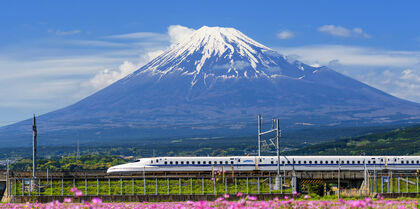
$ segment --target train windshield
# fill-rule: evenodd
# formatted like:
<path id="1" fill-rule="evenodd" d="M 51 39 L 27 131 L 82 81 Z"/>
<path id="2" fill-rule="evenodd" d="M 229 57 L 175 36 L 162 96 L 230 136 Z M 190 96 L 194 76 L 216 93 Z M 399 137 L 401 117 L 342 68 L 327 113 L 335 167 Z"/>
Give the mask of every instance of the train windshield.
<path id="1" fill-rule="evenodd" d="M 142 160 L 138 159 L 133 162 L 140 162 Z"/>

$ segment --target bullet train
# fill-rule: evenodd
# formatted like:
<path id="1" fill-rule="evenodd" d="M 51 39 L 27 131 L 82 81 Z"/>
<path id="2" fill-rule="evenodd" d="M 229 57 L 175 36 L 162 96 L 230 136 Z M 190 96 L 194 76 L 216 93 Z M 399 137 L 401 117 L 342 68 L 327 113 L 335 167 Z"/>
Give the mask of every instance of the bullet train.
<path id="1" fill-rule="evenodd" d="M 138 159 L 133 162 L 111 167 L 107 170 L 107 173 L 153 172 L 190 171 L 212 171 L 216 170 L 235 171 L 253 171 L 257 170 L 268 171 L 277 171 L 277 156 L 231 156 L 227 157 L 164 157 L 142 158 Z M 321 171 L 336 170 L 339 168 L 343 170 L 381 170 L 385 169 L 394 170 L 416 170 L 420 169 L 420 156 L 280 156 L 280 166 L 281 170 Z"/>

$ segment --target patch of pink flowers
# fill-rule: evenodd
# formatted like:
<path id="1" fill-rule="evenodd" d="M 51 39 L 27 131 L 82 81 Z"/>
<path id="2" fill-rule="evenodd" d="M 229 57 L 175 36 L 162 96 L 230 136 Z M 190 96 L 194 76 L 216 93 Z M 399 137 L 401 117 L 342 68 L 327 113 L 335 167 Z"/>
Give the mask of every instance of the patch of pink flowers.
<path id="1" fill-rule="evenodd" d="M 95 197 L 88 201 L 81 203 L 74 202 L 72 198 L 64 198 L 63 203 L 56 200 L 49 203 L 42 204 L 40 203 L 10 204 L 11 203 L 0 204 L 0 208 L 27 208 L 50 209 L 66 208 L 77 209 L 85 208 L 94 209 L 106 208 L 121 209 L 193 209 L 197 208 L 202 209 L 214 209 L 218 208 L 227 209 L 255 209 L 259 208 L 264 209 L 301 209 L 316 209 L 320 208 L 337 209 L 353 209 L 357 208 L 368 209 L 383 209 L 388 208 L 403 209 L 410 208 L 414 209 L 419 207 L 418 202 L 413 200 L 386 200 L 380 197 L 377 201 L 370 198 L 366 198 L 362 200 L 345 200 L 341 199 L 336 201 L 318 200 L 313 201 L 309 200 L 311 197 L 307 195 L 304 196 L 304 200 L 295 200 L 285 196 L 283 200 L 278 198 L 266 201 L 258 201 L 257 197 L 248 195 L 244 198 L 242 193 L 238 193 L 236 196 L 242 198 L 236 201 L 232 201 L 226 200 L 231 197 L 227 193 L 214 201 L 204 201 L 168 202 L 152 203 L 148 202 L 138 203 L 105 203 L 99 198 Z M 74 198 L 78 198 L 84 194 L 76 188 L 72 188 L 70 191 L 74 194 Z"/>
<path id="2" fill-rule="evenodd" d="M 385 200 L 381 199 L 377 200 L 373 200 L 369 198 L 362 200 L 343 200 L 331 201 L 321 200 L 317 201 L 301 200 L 295 200 L 291 199 L 281 200 L 277 199 L 265 201 L 258 201 L 256 197 L 248 196 L 237 201 L 227 201 L 224 197 L 220 197 L 215 201 L 197 201 L 175 202 L 153 203 L 103 203 L 101 199 L 97 198 L 93 198 L 90 202 L 78 203 L 72 203 L 67 200 L 62 203 L 55 201 L 44 204 L 36 203 L 14 204 L 0 204 L 0 208 L 36 208 L 43 209 L 66 208 L 103 208 L 126 209 L 191 209 L 199 208 L 202 209 L 206 209 L 219 208 L 228 209 L 278 208 L 282 209 L 291 208 L 304 208 L 313 209 L 318 208 L 341 209 L 363 208 L 367 209 L 374 208 L 382 209 L 389 208 L 417 208 L 418 204 L 417 201 L 411 200 L 403 200 L 399 201 L 395 200 Z"/>

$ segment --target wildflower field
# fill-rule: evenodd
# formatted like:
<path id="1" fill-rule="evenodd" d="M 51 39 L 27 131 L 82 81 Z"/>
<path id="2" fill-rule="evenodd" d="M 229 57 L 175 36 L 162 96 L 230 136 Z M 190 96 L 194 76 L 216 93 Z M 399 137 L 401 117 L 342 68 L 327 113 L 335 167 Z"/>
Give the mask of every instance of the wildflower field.
<path id="1" fill-rule="evenodd" d="M 241 199 L 234 201 L 230 200 L 230 195 L 226 194 L 214 201 L 199 201 L 148 203 L 144 202 L 104 203 L 100 198 L 93 198 L 92 201 L 79 203 L 77 198 L 84 194 L 76 188 L 72 188 L 71 191 L 74 195 L 74 198 L 66 198 L 63 202 L 55 201 L 48 203 L 26 203 L 22 204 L 8 203 L 0 204 L 0 208 L 23 208 L 21 209 L 30 208 L 46 209 L 63 208 L 72 208 L 77 209 L 86 208 L 90 209 L 97 208 L 130 209 L 188 209 L 209 209 L 213 208 L 232 209 L 262 209 L 289 208 L 315 209 L 324 208 L 339 209 L 370 208 L 390 208 L 394 209 L 415 208 L 420 208 L 417 200 L 386 200 L 382 198 L 376 199 L 366 198 L 362 200 L 311 200 L 311 197 L 307 195 L 299 197 L 295 199 L 286 196 L 284 199 L 280 199 L 276 198 L 272 200 L 264 201 L 259 201 L 255 196 L 243 196 L 242 192 L 235 195 Z"/>
<path id="2" fill-rule="evenodd" d="M 66 208 L 110 208 L 133 209 L 137 208 L 146 209 L 187 209 L 191 208 L 206 209 L 215 208 L 238 209 L 258 208 L 262 209 L 277 208 L 329 208 L 333 209 L 338 208 L 342 209 L 347 208 L 393 208 L 397 209 L 410 208 L 418 208 L 418 202 L 414 200 L 373 200 L 369 198 L 362 200 L 339 200 L 335 201 L 319 200 L 301 200 L 285 199 L 281 200 L 277 199 L 266 201 L 259 201 L 254 197 L 248 196 L 236 201 L 229 201 L 229 198 L 220 198 L 215 201 L 200 201 L 194 202 L 190 201 L 184 202 L 147 203 L 103 203 L 99 198 L 94 198 L 91 202 L 79 203 L 73 203 L 69 200 L 63 202 L 55 201 L 43 204 L 39 203 L 11 204 L 0 204 L 0 208 L 37 208 L 41 209 Z"/>

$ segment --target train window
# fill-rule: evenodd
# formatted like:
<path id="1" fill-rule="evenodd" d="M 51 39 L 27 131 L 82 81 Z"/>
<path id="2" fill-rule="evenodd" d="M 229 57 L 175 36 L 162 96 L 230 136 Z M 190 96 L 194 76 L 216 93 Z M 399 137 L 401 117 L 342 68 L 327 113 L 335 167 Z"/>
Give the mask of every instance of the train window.
<path id="1" fill-rule="evenodd" d="M 381 159 L 381 162 L 383 162 L 383 159 Z"/>
<path id="2" fill-rule="evenodd" d="M 160 161 L 157 159 L 156 162 L 157 163 Z"/>
<path id="3" fill-rule="evenodd" d="M 189 161 L 186 161 L 186 164 L 189 164 Z"/>
<path id="4" fill-rule="evenodd" d="M 192 164 L 195 164 L 195 161 L 192 161 Z"/>
<path id="5" fill-rule="evenodd" d="M 372 161 L 368 161 L 368 164 L 372 163 L 370 162 Z"/>
<path id="6" fill-rule="evenodd" d="M 232 166 L 234 163 L 234 161 L 231 161 Z"/>
<path id="7" fill-rule="evenodd" d="M 217 164 L 217 161 L 214 161 L 214 164 Z"/>
<path id="8" fill-rule="evenodd" d="M 360 164 L 360 161 L 357 161 L 358 164 Z"/>
<path id="9" fill-rule="evenodd" d="M 197 164 L 200 164 L 200 161 L 197 161 Z"/>
<path id="10" fill-rule="evenodd" d="M 165 160 L 164 164 L 166 165 L 167 163 Z"/>
<path id="11" fill-rule="evenodd" d="M 394 159 L 394 162 L 398 161 L 396 160 L 398 159 Z"/>
<path id="12" fill-rule="evenodd" d="M 220 164 L 223 164 L 223 161 L 220 161 Z"/>
<path id="13" fill-rule="evenodd" d="M 225 164 L 228 164 L 228 161 L 225 161 Z"/>
<path id="14" fill-rule="evenodd" d="M 414 164 L 414 160 L 413 159 L 411 163 Z"/>
<path id="15" fill-rule="evenodd" d="M 184 161 L 181 161 L 180 164 L 184 164 Z M 188 163 L 187 162 L 187 164 L 188 164 Z"/>
<path id="16" fill-rule="evenodd" d="M 309 164 L 312 164 L 312 161 L 309 161 Z"/>
<path id="17" fill-rule="evenodd" d="M 285 165 L 285 161 L 281 161 L 283 165 L 284 163 Z"/>
<path id="18" fill-rule="evenodd" d="M 274 164 L 274 161 L 271 161 L 271 164 Z"/>
<path id="19" fill-rule="evenodd" d="M 175 161 L 175 164 L 178 164 L 178 161 Z"/>
<path id="20" fill-rule="evenodd" d="M 356 163 L 354 162 L 356 161 L 352 161 L 352 164 Z"/>
<path id="21" fill-rule="evenodd" d="M 320 161 L 320 164 L 323 164 L 323 161 Z"/>
<path id="22" fill-rule="evenodd" d="M 241 162 L 240 158 L 239 160 L 238 158 L 238 162 Z"/>
<path id="23" fill-rule="evenodd" d="M 317 164 L 317 161 L 314 161 L 314 164 Z"/>
<path id="24" fill-rule="evenodd" d="M 416 163 L 419 164 L 419 160 L 417 160 Z"/>
<path id="25" fill-rule="evenodd" d="M 306 164 L 306 161 L 303 161 L 304 164 Z"/>
<path id="26" fill-rule="evenodd" d="M 350 164 L 350 161 L 347 161 L 347 164 Z"/>
<path id="27" fill-rule="evenodd" d="M 334 164 L 334 161 L 331 161 L 331 164 Z M 338 160 L 337 163 L 338 165 Z"/>
<path id="28" fill-rule="evenodd" d="M 301 161 L 298 161 L 298 164 L 301 164 Z"/>
<path id="29" fill-rule="evenodd" d="M 401 164 L 404 164 L 404 161 L 401 161 Z"/>
<path id="30" fill-rule="evenodd" d="M 170 164 L 173 164 L 172 160 L 171 162 L 170 160 Z"/>
<path id="31" fill-rule="evenodd" d="M 259 159 L 259 162 L 262 162 L 262 159 Z"/>
<path id="32" fill-rule="evenodd" d="M 409 164 L 409 161 L 407 159 L 406 163 Z"/>

